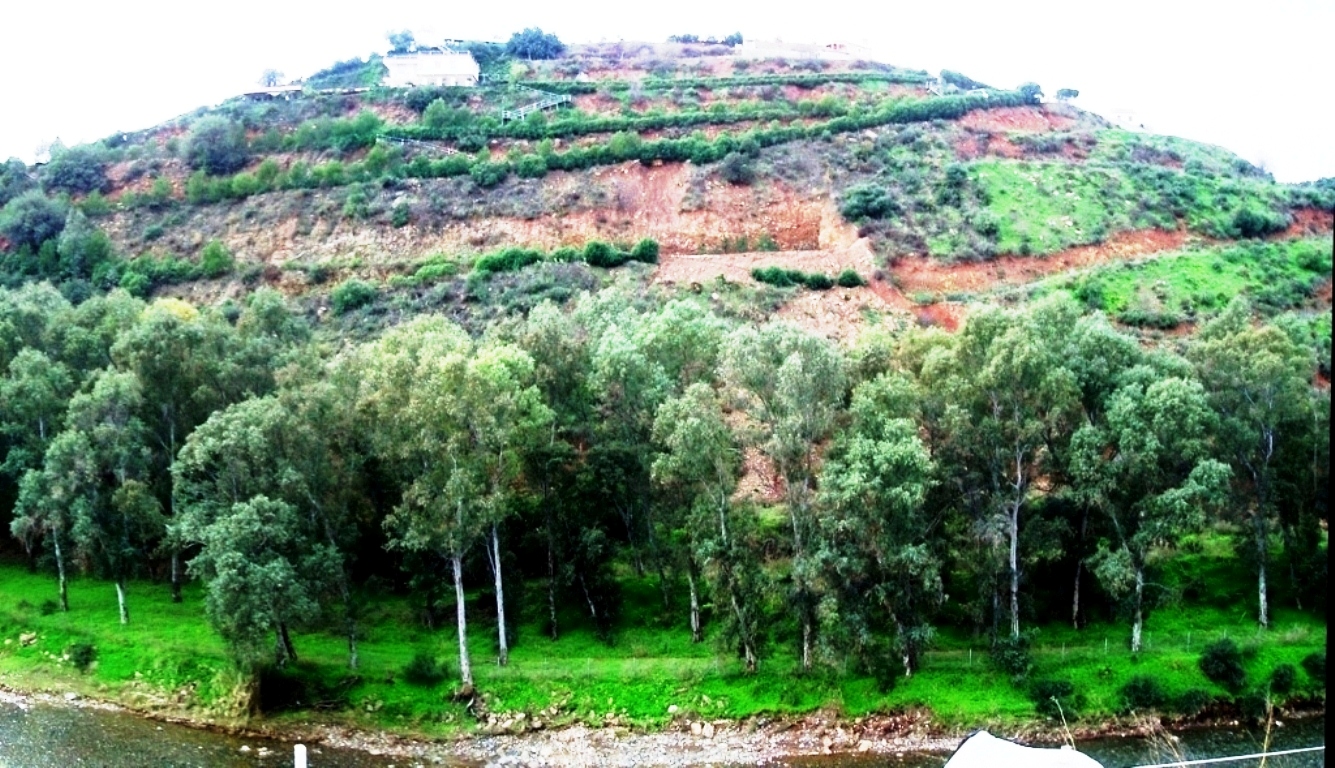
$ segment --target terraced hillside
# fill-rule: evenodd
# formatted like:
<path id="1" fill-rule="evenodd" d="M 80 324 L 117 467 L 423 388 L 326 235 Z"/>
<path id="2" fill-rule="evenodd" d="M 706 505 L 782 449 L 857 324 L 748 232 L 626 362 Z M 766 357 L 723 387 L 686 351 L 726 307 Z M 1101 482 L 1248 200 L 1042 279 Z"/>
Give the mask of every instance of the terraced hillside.
<path id="1" fill-rule="evenodd" d="M 137 294 L 170 293 L 205 301 L 239 297 L 260 284 L 276 285 L 318 313 L 334 285 L 353 276 L 379 286 L 381 301 L 415 303 L 431 290 L 457 298 L 475 295 L 463 282 L 479 255 L 511 247 L 543 250 L 545 262 L 594 240 L 629 247 L 645 237 L 658 243 L 659 268 L 644 278 L 677 290 L 699 290 L 712 280 L 748 284 L 752 268 L 773 266 L 827 273 L 855 269 L 871 287 L 815 297 L 782 291 L 767 301 L 798 304 L 789 314 L 838 335 L 851 333 L 877 314 L 908 314 L 954 327 L 975 294 L 1111 260 L 1151 259 L 1161 252 L 1222 247 L 1239 238 L 1324 237 L 1331 229 L 1331 187 L 1276 185 L 1265 173 L 1224 150 L 1178 139 L 1120 131 L 1068 104 L 1040 104 L 1034 91 L 933 95 L 927 73 L 862 62 L 748 61 L 725 54 L 682 57 L 682 45 L 616 61 L 614 48 L 590 46 L 555 61 L 523 65 L 477 88 L 311 90 L 287 100 L 239 98 L 158 127 L 67 151 L 36 172 L 54 207 L 72 206 L 79 226 L 107 233 L 107 247 L 75 264 L 36 256 L 42 242 L 10 236 L 4 266 L 11 282 L 24 276 L 64 279 L 76 293 L 122 286 Z M 1319 292 L 1323 271 L 1299 272 L 1282 305 L 1297 305 Z M 541 99 L 543 93 L 570 96 L 571 103 L 506 122 L 504 112 Z M 551 291 L 550 268 L 537 267 L 519 279 L 527 293 Z M 216 264 L 203 265 L 205 248 L 213 243 Z M 1159 313 L 1151 324 L 1165 325 L 1175 312 Z"/>

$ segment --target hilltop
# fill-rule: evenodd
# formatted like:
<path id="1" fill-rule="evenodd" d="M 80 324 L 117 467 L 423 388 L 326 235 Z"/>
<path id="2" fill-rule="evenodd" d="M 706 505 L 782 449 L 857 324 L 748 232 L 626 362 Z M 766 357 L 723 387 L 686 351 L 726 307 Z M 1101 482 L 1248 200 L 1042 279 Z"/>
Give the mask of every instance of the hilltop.
<path id="1" fill-rule="evenodd" d="M 968 90 L 928 74 L 836 55 L 832 58 L 753 58 L 725 44 L 618 44 L 575 47 L 551 61 L 515 61 L 494 46 L 473 44 L 485 71 L 478 87 L 389 88 L 382 57 L 348 61 L 308 78 L 301 91 L 259 91 L 154 128 L 67 150 L 35 173 L 49 196 L 63 195 L 110 239 L 110 265 L 47 269 L 10 246 L 4 265 L 11 283 L 24 275 L 69 280 L 75 292 L 124 286 L 138 295 L 180 295 L 204 302 L 239 298 L 260 284 L 276 286 L 316 313 L 327 307 L 330 288 L 353 276 L 381 287 L 381 295 L 410 303 L 435 284 L 457 284 L 449 295 L 468 295 L 461 281 L 480 254 L 512 247 L 551 252 L 602 240 L 627 250 L 643 237 L 658 242 L 661 266 L 644 278 L 673 290 L 695 290 L 717 278 L 748 285 L 752 266 L 773 266 L 835 275 L 851 268 L 870 286 L 829 296 L 785 295 L 768 300 L 827 333 L 848 333 L 868 313 L 907 314 L 954 327 L 977 295 L 1047 275 L 1255 237 L 1294 238 L 1329 234 L 1334 193 L 1329 185 L 1282 185 L 1226 150 L 1178 139 L 1123 131 L 1065 101 L 1044 101 L 1035 91 L 995 91 L 956 73 L 945 73 Z M 1170 327 L 1221 307 L 1217 300 L 1162 310 L 1158 299 L 1104 307 L 1132 321 Z M 561 278 L 592 286 L 588 271 L 537 268 L 519 279 L 525 293 L 561 292 Z M 203 279 L 191 268 L 214 241 L 230 256 L 227 272 Z M 1297 272 L 1283 306 L 1297 306 L 1320 291 L 1321 276 Z M 504 114 L 547 99 L 559 103 L 511 121 Z"/>
<path id="2" fill-rule="evenodd" d="M 1288 186 L 1222 148 L 1119 128 L 1079 107 L 1075 89 L 1008 88 L 865 60 L 849 49 L 700 42 L 571 46 L 529 29 L 504 46 L 461 41 L 341 62 L 296 84 L 269 86 L 152 128 L 54 152 L 48 164 L 0 166 L 0 507 L 11 534 L 0 547 L 0 686 L 73 689 L 158 714 L 277 728 L 330 723 L 438 738 L 577 725 L 704 730 L 832 711 L 842 747 L 888 748 L 893 734 L 998 724 L 1054 733 L 1068 718 L 1096 731 L 1140 714 L 1257 719 L 1324 703 L 1333 181 Z M 404 85 L 445 61 L 451 85 Z"/>

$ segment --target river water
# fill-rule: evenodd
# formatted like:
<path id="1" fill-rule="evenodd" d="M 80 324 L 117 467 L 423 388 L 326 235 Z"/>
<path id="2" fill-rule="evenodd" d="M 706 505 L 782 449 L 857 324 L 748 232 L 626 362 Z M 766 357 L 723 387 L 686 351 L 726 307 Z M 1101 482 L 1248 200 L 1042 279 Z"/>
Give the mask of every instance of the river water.
<path id="1" fill-rule="evenodd" d="M 25 707 L 0 701 L 0 768 L 250 768 L 292 766 L 292 744 L 218 734 L 171 724 L 161 724 L 126 713 L 35 704 Z M 1245 754 L 1259 751 L 1265 735 L 1242 728 L 1219 728 L 1182 732 L 1174 746 L 1179 755 L 1140 738 L 1100 739 L 1078 744 L 1080 749 L 1110 768 L 1117 768 L 1186 759 Z M 947 756 L 921 753 L 887 757 L 834 756 L 791 760 L 790 765 L 800 768 L 940 768 Z M 313 747 L 309 757 L 310 768 L 396 767 L 396 760 L 355 751 Z M 1324 718 L 1287 722 L 1272 732 L 1271 750 L 1324 744 Z M 1312 768 L 1325 765 L 1323 752 L 1301 756 L 1270 758 L 1267 768 Z M 1221 765 L 1254 768 L 1258 760 Z M 397 759 L 397 768 L 416 765 L 418 761 Z"/>

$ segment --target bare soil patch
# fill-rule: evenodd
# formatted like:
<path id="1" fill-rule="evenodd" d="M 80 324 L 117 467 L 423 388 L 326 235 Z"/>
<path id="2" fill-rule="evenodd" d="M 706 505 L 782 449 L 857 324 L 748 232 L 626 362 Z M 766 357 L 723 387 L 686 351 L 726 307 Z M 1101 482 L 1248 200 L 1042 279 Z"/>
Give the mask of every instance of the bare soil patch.
<path id="1" fill-rule="evenodd" d="M 1275 235 L 1270 239 L 1288 239 L 1326 233 L 1335 230 L 1335 213 L 1315 208 L 1299 208 L 1292 211 L 1293 222 L 1284 232 Z"/>
<path id="2" fill-rule="evenodd" d="M 1050 132 L 1068 130 L 1075 123 L 1071 118 L 1049 111 L 1041 106 L 1021 106 L 982 110 L 973 110 L 958 120 L 959 124 L 968 129 L 982 131 L 991 131 Z"/>

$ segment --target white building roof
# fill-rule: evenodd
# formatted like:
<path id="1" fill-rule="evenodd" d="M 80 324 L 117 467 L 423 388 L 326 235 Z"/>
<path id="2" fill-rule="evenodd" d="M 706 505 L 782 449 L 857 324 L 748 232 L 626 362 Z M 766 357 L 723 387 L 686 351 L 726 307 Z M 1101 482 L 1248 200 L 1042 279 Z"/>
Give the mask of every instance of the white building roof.
<path id="1" fill-rule="evenodd" d="M 968 737 L 948 760 L 945 768 L 1104 768 L 1101 764 L 1088 756 L 1069 748 L 1051 749 L 1027 747 L 992 735 L 983 729 Z"/>

